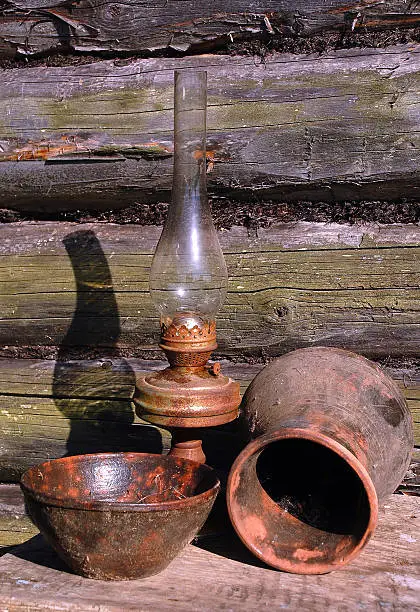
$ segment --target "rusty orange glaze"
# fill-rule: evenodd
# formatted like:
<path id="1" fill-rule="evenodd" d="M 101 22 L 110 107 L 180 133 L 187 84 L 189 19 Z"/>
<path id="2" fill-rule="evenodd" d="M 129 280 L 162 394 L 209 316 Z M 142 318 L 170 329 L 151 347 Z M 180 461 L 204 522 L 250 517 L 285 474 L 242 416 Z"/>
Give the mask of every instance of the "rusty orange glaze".
<path id="1" fill-rule="evenodd" d="M 323 555 L 322 551 L 316 550 L 310 551 L 306 549 L 297 548 L 293 553 L 292 556 L 299 561 L 301 561 L 305 562 L 311 559 L 318 559 L 323 556 Z"/>
<path id="2" fill-rule="evenodd" d="M 227 489 L 227 499 L 230 518 L 239 536 L 244 543 L 255 555 L 266 563 L 278 569 L 292 573 L 309 574 L 320 574 L 327 573 L 344 565 L 357 555 L 370 538 L 377 523 L 378 505 L 375 490 L 366 471 L 357 461 L 353 455 L 339 444 L 318 433 L 283 429 L 258 438 L 248 445 L 237 458 L 230 473 Z M 241 489 L 241 476 L 249 466 L 248 460 L 257 454 L 271 442 L 288 439 L 292 440 L 303 437 L 327 445 L 353 465 L 359 477 L 363 478 L 370 505 L 369 519 L 363 534 L 359 540 L 355 541 L 350 537 L 345 535 L 337 540 L 333 537 L 331 543 L 325 543 L 329 536 L 327 532 L 307 525 L 275 503 L 264 490 L 258 481 L 253 482 L 255 487 L 249 494 L 252 499 L 252 510 L 248 509 L 246 501 L 242 501 L 245 491 Z M 293 556 L 296 549 L 309 551 L 304 560 L 302 551 L 298 557 Z M 308 545 L 310 541 L 316 542 L 311 549 Z M 250 514 L 251 521 L 247 520 Z"/>
<path id="3" fill-rule="evenodd" d="M 151 497 L 155 498 L 154 504 L 162 509 L 179 505 L 179 491 L 187 498 L 180 503 L 185 506 L 193 506 L 199 502 L 200 496 L 211 497 L 212 489 L 198 494 L 194 494 L 194 486 L 204 477 L 209 478 L 213 471 L 206 466 L 202 466 L 203 473 L 197 472 L 198 463 L 180 458 L 172 458 L 167 456 L 138 453 L 98 453 L 100 454 L 74 456 L 45 462 L 26 471 L 21 480 L 21 486 L 25 492 L 39 499 L 43 498 L 50 503 L 58 506 L 96 509 L 101 511 L 110 508 L 123 511 L 129 506 L 131 510 L 148 511 L 151 505 L 150 501 L 140 502 L 142 498 Z M 120 478 L 123 472 L 128 480 L 126 485 Z M 118 485 L 118 491 L 111 492 L 109 486 Z M 214 485 L 217 493 L 218 486 L 216 478 Z"/>
<path id="4" fill-rule="evenodd" d="M 249 515 L 244 517 L 243 522 L 243 526 L 245 531 L 253 534 L 256 540 L 264 541 L 267 537 L 267 531 L 261 518 L 261 517 L 254 514 Z"/>
<path id="5" fill-rule="evenodd" d="M 161 341 L 159 345 L 164 352 L 171 366 L 188 367 L 199 368 L 203 369 L 211 355 L 211 352 L 217 348 L 216 335 L 216 324 L 214 320 L 207 321 L 194 313 L 178 313 L 169 324 L 161 323 Z"/>
<path id="6" fill-rule="evenodd" d="M 207 518 L 219 489 L 220 484 L 212 469 L 196 462 L 167 456 L 138 453 L 104 453 L 98 454 L 68 457 L 47 462 L 29 469 L 22 478 L 21 484 L 30 516 L 56 552 L 75 572 L 88 577 L 108 580 L 139 578 L 154 574 L 162 570 L 196 534 Z"/>
<path id="7" fill-rule="evenodd" d="M 195 439 L 182 440 L 176 441 L 173 440 L 172 447 L 170 451 L 170 456 L 183 457 L 199 463 L 206 463 L 206 457 L 203 451 L 202 446 L 202 441 Z"/>
<path id="8" fill-rule="evenodd" d="M 216 347 L 216 325 L 214 320 L 208 321 L 193 313 L 178 313 L 171 322 L 161 323 L 161 340 L 160 347 L 164 350 L 170 364 L 166 369 L 137 377 L 134 400 L 137 414 L 143 419 L 154 424 L 174 428 L 196 428 L 221 425 L 236 419 L 241 399 L 239 384 L 221 374 L 220 365 L 208 366 L 207 362 L 211 355 L 211 351 Z M 182 456 L 182 447 L 178 447 L 176 456 Z M 189 457 L 191 450 L 185 448 L 185 458 Z"/>
<path id="9" fill-rule="evenodd" d="M 235 461 L 230 473 L 227 488 L 227 503 L 232 522 L 241 539 L 256 556 L 276 568 L 286 571 L 305 574 L 321 574 L 340 568 L 357 556 L 372 535 L 377 522 L 378 502 L 394 491 L 405 473 L 409 463 L 413 444 L 412 419 L 406 403 L 398 387 L 377 365 L 362 357 L 347 351 L 324 347 L 297 350 L 274 361 L 258 374 L 246 392 L 242 404 L 244 422 L 248 424 L 250 441 Z"/>

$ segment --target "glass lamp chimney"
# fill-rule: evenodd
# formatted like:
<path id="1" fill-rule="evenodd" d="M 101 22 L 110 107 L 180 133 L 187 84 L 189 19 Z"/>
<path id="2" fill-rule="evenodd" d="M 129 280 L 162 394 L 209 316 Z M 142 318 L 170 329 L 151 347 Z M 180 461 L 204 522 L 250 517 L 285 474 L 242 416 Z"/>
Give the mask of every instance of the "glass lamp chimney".
<path id="1" fill-rule="evenodd" d="M 135 399 L 138 416 L 154 424 L 171 428 L 175 435 L 171 454 L 200 461 L 205 459 L 196 432 L 197 428 L 220 425 L 237 418 L 240 401 L 240 385 L 222 374 L 218 364 L 208 362 L 213 351 L 217 348 L 215 316 L 225 297 L 227 285 L 227 269 L 212 220 L 206 189 L 206 72 L 180 71 L 175 73 L 174 136 L 174 168 L 172 198 L 167 217 L 153 260 L 150 277 L 150 291 L 152 299 L 161 316 L 161 329 L 160 346 L 169 361 L 169 368 L 138 376 Z"/>
<path id="2" fill-rule="evenodd" d="M 165 224 L 152 263 L 150 278 L 150 291 L 152 299 L 161 316 L 162 328 L 167 328 L 179 319 L 187 328 L 195 325 L 198 317 L 204 325 L 212 322 L 225 297 L 227 285 L 227 269 L 212 219 L 206 191 L 206 129 L 207 73 L 202 71 L 175 71 L 174 122 L 174 158 L 172 199 Z"/>

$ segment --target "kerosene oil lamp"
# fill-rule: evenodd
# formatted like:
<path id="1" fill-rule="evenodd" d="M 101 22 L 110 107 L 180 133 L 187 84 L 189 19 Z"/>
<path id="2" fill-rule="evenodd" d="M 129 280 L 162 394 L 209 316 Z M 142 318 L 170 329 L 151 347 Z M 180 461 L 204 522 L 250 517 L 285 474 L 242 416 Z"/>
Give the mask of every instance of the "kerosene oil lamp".
<path id="1" fill-rule="evenodd" d="M 172 454 L 204 462 L 205 458 L 196 429 L 224 424 L 236 419 L 240 402 L 239 384 L 221 374 L 219 364 L 207 364 L 212 352 L 217 347 L 215 316 L 225 297 L 227 286 L 227 269 L 212 219 L 206 191 L 206 131 L 207 73 L 203 71 L 185 71 L 175 71 L 174 124 L 174 160 L 172 198 L 165 224 L 153 259 L 150 276 L 150 293 L 155 306 L 160 313 L 161 329 L 161 340 L 159 345 L 165 353 L 170 365 L 166 369 L 138 377 L 135 400 L 137 413 L 147 422 L 170 428 L 173 432 Z"/>

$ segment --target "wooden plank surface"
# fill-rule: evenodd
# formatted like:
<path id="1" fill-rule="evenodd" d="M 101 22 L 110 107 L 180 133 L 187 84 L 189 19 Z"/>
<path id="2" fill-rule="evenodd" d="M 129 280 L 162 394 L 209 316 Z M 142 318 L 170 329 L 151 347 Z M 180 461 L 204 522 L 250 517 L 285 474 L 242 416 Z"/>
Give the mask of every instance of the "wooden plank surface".
<path id="1" fill-rule="evenodd" d="M 375 358 L 393 355 L 417 356 L 420 337 L 420 229 L 417 225 L 398 226 L 315 224 L 282 224 L 252 232 L 240 226 L 219 234 L 229 270 L 228 297 L 218 316 L 219 356 L 241 360 L 273 357 L 295 348 L 320 344 L 345 347 Z M 148 291 L 149 268 L 160 228 L 123 225 L 51 223 L 6 224 L 0 227 L 0 351 L 3 356 L 15 355 L 10 347 L 29 347 L 26 356 L 40 356 L 44 347 L 51 347 L 60 361 L 70 347 L 95 347 L 99 350 L 141 357 L 158 355 L 156 349 L 159 331 L 158 318 Z"/>
<path id="2" fill-rule="evenodd" d="M 401 0 L 371 1 L 350 3 L 346 0 L 313 0 L 309 3 L 302 0 L 260 0 L 252 3 L 242 0 L 234 0 L 228 3 L 218 0 L 210 2 L 170 0 L 158 3 L 135 0 L 130 3 L 93 0 L 64 2 L 60 0 L 10 0 L 0 13 L 0 48 L 3 55 L 30 55 L 55 51 L 120 52 L 134 51 L 153 52 L 157 50 L 189 52 L 202 48 L 214 48 L 242 38 L 258 38 L 275 34 L 308 36 L 338 30 L 346 32 L 361 30 L 365 32 L 379 28 L 414 27 L 420 23 L 420 15 L 416 3 L 407 3 Z"/>
<path id="3" fill-rule="evenodd" d="M 285 609 L 315 612 L 366 610 L 403 610 L 414 612 L 420 609 L 419 555 L 420 551 L 420 498 L 393 495 L 386 503 L 381 512 L 378 527 L 372 540 L 357 559 L 342 570 L 323 576 L 300 576 L 278 572 L 261 565 L 239 542 L 231 532 L 212 537 L 199 539 L 196 545 L 191 545 L 161 574 L 144 580 L 123 583 L 99 582 L 69 574 L 40 538 L 15 548 L 0 559 L 0 602 L 2 609 L 11 611 L 66 610 L 99 610 L 109 612 L 125 610 L 194 610 L 201 611 L 230 610 L 253 611 L 265 608 L 273 610 Z"/>
<path id="4" fill-rule="evenodd" d="M 419 194 L 420 44 L 412 44 L 380 49 L 355 49 L 330 52 L 321 56 L 273 54 L 260 63 L 252 57 L 204 55 L 184 58 L 113 60 L 75 66 L 20 68 L 3 71 L 0 98 L 1 125 L 0 130 L 0 178 L 2 207 L 31 211 L 116 208 L 139 202 L 168 201 L 172 177 L 173 69 L 207 69 L 209 86 L 208 131 L 209 193 L 229 198 L 255 199 L 333 201 L 343 200 L 416 198 Z"/>
<path id="5" fill-rule="evenodd" d="M 0 481 L 17 481 L 24 470 L 39 462 L 68 454 L 119 450 L 125 451 L 166 452 L 170 446 L 170 436 L 168 432 L 146 424 L 136 416 L 130 400 L 134 392 L 135 376 L 144 371 L 165 367 L 165 362 L 127 359 L 123 369 L 118 358 L 104 360 L 67 362 L 57 365 L 55 361 L 21 360 L 0 360 L 0 430 L 2 434 L 0 442 Z M 238 432 L 238 422 L 223 427 L 206 429 L 203 433 L 205 451 L 210 463 L 223 470 L 227 470 L 241 449 L 241 442 Z M 416 443 L 420 445 L 420 371 L 417 366 L 385 367 L 386 372 L 399 383 L 413 416 Z M 242 393 L 264 364 L 234 364 L 223 361 L 222 366 L 225 374 L 240 382 Z"/>

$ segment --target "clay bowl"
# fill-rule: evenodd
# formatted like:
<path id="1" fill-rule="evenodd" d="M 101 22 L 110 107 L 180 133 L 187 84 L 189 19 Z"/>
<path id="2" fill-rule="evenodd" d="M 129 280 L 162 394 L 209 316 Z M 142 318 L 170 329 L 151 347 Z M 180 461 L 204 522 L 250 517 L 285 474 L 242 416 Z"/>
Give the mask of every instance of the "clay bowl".
<path id="1" fill-rule="evenodd" d="M 122 580 L 148 577 L 162 571 L 193 538 L 205 522 L 219 490 L 220 484 L 213 470 L 207 466 L 189 460 L 160 455 L 137 453 L 105 453 L 67 457 L 45 462 L 26 471 L 21 480 L 21 486 L 30 516 L 48 542 L 75 573 L 91 578 L 109 580 Z"/>

